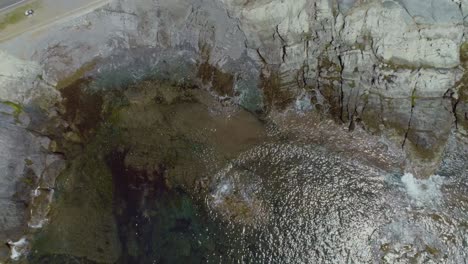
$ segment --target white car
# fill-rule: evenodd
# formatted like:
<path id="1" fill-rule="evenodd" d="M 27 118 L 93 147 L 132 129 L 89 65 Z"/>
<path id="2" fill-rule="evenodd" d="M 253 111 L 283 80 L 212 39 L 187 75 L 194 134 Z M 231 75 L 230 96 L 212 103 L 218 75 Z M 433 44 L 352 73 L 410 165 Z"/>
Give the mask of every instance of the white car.
<path id="1" fill-rule="evenodd" d="M 25 16 L 30 16 L 34 14 L 34 10 L 30 9 L 25 11 Z"/>

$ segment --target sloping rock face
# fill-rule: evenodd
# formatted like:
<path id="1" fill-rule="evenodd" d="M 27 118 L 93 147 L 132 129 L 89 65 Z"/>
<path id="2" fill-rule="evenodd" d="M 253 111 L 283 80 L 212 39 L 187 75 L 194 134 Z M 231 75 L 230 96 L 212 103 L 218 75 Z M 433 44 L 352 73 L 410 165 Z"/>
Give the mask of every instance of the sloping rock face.
<path id="1" fill-rule="evenodd" d="M 30 125 L 31 116 L 20 108 L 20 106 L 10 102 L 0 102 L 0 187 L 0 208 L 1 212 L 0 221 L 0 240 L 4 241 L 13 240 L 20 240 L 25 227 L 37 228 L 42 226 L 46 221 L 44 208 L 37 207 L 30 202 L 44 200 L 43 206 L 47 208 L 51 192 L 44 192 L 41 188 L 54 187 L 50 179 L 54 179 L 58 173 L 57 166 L 60 158 L 48 151 L 50 140 L 45 137 L 37 136 L 34 132 L 27 129 Z M 0 247 L 0 260 L 9 255 L 9 251 L 4 243 Z"/>
<path id="2" fill-rule="evenodd" d="M 240 25 L 248 38 L 247 47 L 256 50 L 263 63 L 263 71 L 279 75 L 278 89 L 295 98 L 304 91 L 310 94 L 314 108 L 326 111 L 352 129 L 359 124 L 372 133 L 385 134 L 407 151 L 409 158 L 408 170 L 422 177 L 432 174 L 439 164 L 441 153 L 453 128 L 461 130 L 466 118 L 464 82 L 461 78 L 465 73 L 462 50 L 465 41 L 467 1 L 434 0 L 429 2 L 424 1 L 282 1 L 224 1 L 240 20 Z M 268 103 L 268 94 L 264 92 L 265 98 Z"/>
<path id="3" fill-rule="evenodd" d="M 257 114 L 271 116 L 289 109 L 318 112 L 351 130 L 362 128 L 370 134 L 382 135 L 407 152 L 406 170 L 421 178 L 434 174 L 440 166 L 443 152 L 461 153 L 447 149 L 447 141 L 454 135 L 464 137 L 468 134 L 468 18 L 468 0 L 204 0 L 113 0 L 110 4 L 75 19 L 50 26 L 47 31 L 29 32 L 0 44 L 0 213 L 0 240 L 11 239 L 20 240 L 23 228 L 28 225 L 32 228 L 40 227 L 46 220 L 49 203 L 53 194 L 54 180 L 63 168 L 61 157 L 54 152 L 55 146 L 47 137 L 55 127 L 44 127 L 62 111 L 54 104 L 62 100 L 57 91 L 84 77 L 94 77 L 97 89 L 113 89 L 149 77 L 180 83 L 191 83 L 207 89 L 222 101 L 229 101 Z M 8 248 L 0 246 L 0 258 L 7 254 Z M 354 144 L 365 144 L 354 139 Z"/>
<path id="4" fill-rule="evenodd" d="M 306 102 L 305 109 L 319 111 L 354 129 L 358 125 L 373 133 L 385 135 L 406 150 L 409 157 L 408 170 L 422 177 L 432 174 L 437 167 L 448 136 L 454 129 L 462 132 L 466 130 L 466 93 L 463 78 L 465 72 L 466 50 L 465 42 L 467 2 L 446 0 L 418 1 L 354 1 L 350 0 L 250 1 L 233 0 L 213 1 L 116 1 L 103 8 L 66 24 L 54 26 L 49 32 L 34 36 L 26 34 L 14 40 L 1 44 L 3 48 L 34 62 L 43 68 L 42 81 L 52 85 L 64 86 L 63 76 L 79 77 L 85 72 L 96 75 L 108 72 L 119 72 L 108 85 L 114 87 L 119 83 L 145 76 L 150 72 L 160 78 L 176 80 L 196 80 L 219 96 L 233 101 L 252 111 L 267 113 Z M 25 45 L 33 37 L 36 45 Z"/>
<path id="5" fill-rule="evenodd" d="M 457 85 L 464 71 L 460 67 L 460 47 L 464 40 L 463 14 L 460 3 L 449 1 L 431 1 L 430 5 L 413 1 L 386 2 L 380 3 L 372 3 L 349 11 L 336 25 L 341 42 L 342 79 L 343 99 L 342 106 L 346 107 L 342 114 L 342 120 L 360 120 L 372 131 L 394 130 L 394 135 L 408 151 L 413 164 L 413 172 L 418 175 L 429 175 L 438 165 L 438 158 L 457 119 L 454 115 L 453 95 L 457 92 Z"/>
<path id="6" fill-rule="evenodd" d="M 352 130 L 358 127 L 390 139 L 405 150 L 409 158 L 406 169 L 419 177 L 426 177 L 434 173 L 438 167 L 449 136 L 453 133 L 468 134 L 468 43 L 466 38 L 468 19 L 468 0 L 431 0 L 427 1 L 397 0 L 256 0 L 141 0 L 137 1 L 115 0 L 104 7 L 70 21 L 53 25 L 47 31 L 26 33 L 16 38 L 0 43 L 0 100 L 18 102 L 26 107 L 39 105 L 51 118 L 56 114 L 48 108 L 59 99 L 54 88 L 63 88 L 79 78 L 92 76 L 98 79 L 99 89 L 112 89 L 149 76 L 177 82 L 191 81 L 210 90 L 215 96 L 238 104 L 250 111 L 260 114 L 270 114 L 292 108 L 303 111 L 317 111 Z M 26 156 L 39 151 L 43 136 L 26 132 L 26 127 L 11 123 L 0 128 L 0 151 L 15 161 L 17 174 L 0 171 L 0 180 L 13 186 L 20 181 Z M 2 204 L 0 211 L 11 206 Z M 11 142 L 17 142 L 13 153 Z"/>

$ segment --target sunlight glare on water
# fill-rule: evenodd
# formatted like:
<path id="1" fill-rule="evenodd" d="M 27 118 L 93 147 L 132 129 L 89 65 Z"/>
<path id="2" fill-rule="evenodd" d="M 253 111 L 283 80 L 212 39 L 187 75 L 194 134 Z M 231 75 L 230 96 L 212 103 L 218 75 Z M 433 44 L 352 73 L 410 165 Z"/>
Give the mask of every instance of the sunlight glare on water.
<path id="1" fill-rule="evenodd" d="M 212 194 L 208 202 L 214 213 L 229 219 L 236 224 L 249 227 L 247 236 L 230 235 L 232 240 L 248 240 L 243 243 L 251 246 L 238 253 L 245 259 L 256 262 L 307 263 L 370 263 L 422 263 L 429 260 L 448 263 L 458 263 L 466 258 L 463 248 L 467 233 L 460 228 L 466 220 L 467 215 L 454 208 L 442 207 L 444 197 L 442 192 L 443 176 L 434 176 L 423 180 L 414 178 L 411 174 L 390 177 L 395 180 L 387 181 L 389 175 L 374 168 L 358 164 L 313 145 L 300 145 L 293 143 L 273 143 L 257 147 L 241 155 L 217 175 Z M 258 185 L 248 201 L 242 193 L 250 188 L 249 183 Z M 236 221 L 236 214 L 248 215 L 252 221 Z"/>

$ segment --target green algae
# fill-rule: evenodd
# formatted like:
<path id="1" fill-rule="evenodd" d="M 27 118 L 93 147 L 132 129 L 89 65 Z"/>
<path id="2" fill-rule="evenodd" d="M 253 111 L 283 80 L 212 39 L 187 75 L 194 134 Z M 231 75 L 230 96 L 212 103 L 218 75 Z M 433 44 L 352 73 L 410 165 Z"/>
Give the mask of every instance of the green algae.
<path id="1" fill-rule="evenodd" d="M 234 75 L 224 72 L 213 66 L 207 62 L 203 62 L 205 63 L 200 64 L 198 70 L 198 75 L 201 79 L 204 84 L 206 85 L 210 83 L 211 85 L 211 89 L 215 91 L 218 95 L 223 96 L 234 96 Z"/>
<path id="2" fill-rule="evenodd" d="M 120 248 L 113 211 L 113 191 L 112 176 L 103 156 L 108 153 L 118 140 L 119 133 L 109 133 L 107 127 L 100 122 L 104 116 L 102 112 L 103 100 L 101 95 L 84 92 L 90 80 L 80 80 L 69 86 L 65 87 L 61 90 L 64 99 L 63 104 L 64 109 L 62 118 L 67 121 L 70 125 L 63 128 L 61 135 L 54 135 L 55 152 L 64 153 L 68 160 L 66 169 L 60 174 L 56 181 L 54 196 L 55 200 L 50 209 L 49 216 L 51 220 L 42 231 L 35 236 L 33 243 L 34 253 L 30 257 L 30 263 L 35 263 L 44 260 L 54 260 L 56 255 L 60 259 L 66 259 L 70 256 L 100 263 L 114 263 L 120 255 Z"/>
<path id="3" fill-rule="evenodd" d="M 342 68 L 340 64 L 332 60 L 326 56 L 321 56 L 318 62 L 318 68 L 320 72 L 320 84 L 319 89 L 329 106 L 329 113 L 334 120 L 339 123 L 344 121 L 343 119 L 342 106 L 343 108 L 342 96 L 342 92 L 340 84 L 342 80 L 341 75 Z"/>
<path id="4" fill-rule="evenodd" d="M 332 61 L 328 58 L 328 57 L 324 56 L 320 58 L 319 63 L 319 68 L 321 69 L 335 73 L 340 73 L 342 69 L 342 68 L 339 64 Z"/>
<path id="5" fill-rule="evenodd" d="M 20 104 L 10 101 L 3 101 L 2 104 L 6 105 L 13 109 L 13 114 L 15 118 L 18 118 L 21 113 L 23 112 L 23 108 Z"/>
<path id="6" fill-rule="evenodd" d="M 468 42 L 464 42 L 460 47 L 460 61 L 462 62 L 462 66 L 467 67 L 468 67 L 468 65 L 466 65 L 466 62 L 468 62 Z"/>
<path id="7" fill-rule="evenodd" d="M 313 38 L 313 33 L 311 32 L 302 32 L 301 35 L 301 39 L 304 41 L 311 41 Z"/>
<path id="8" fill-rule="evenodd" d="M 385 254 L 389 253 L 391 251 L 391 247 L 390 243 L 384 243 L 386 244 L 382 244 L 380 247 L 380 250 Z"/>
<path id="9" fill-rule="evenodd" d="M 50 223 L 35 236 L 30 263 L 45 263 L 38 260 L 51 261 L 62 258 L 67 259 L 73 257 L 101 263 L 113 263 L 118 259 L 130 261 L 141 257 L 141 249 L 147 243 L 138 238 L 129 236 L 126 228 L 130 228 L 127 222 L 118 222 L 123 220 L 134 221 L 134 217 L 151 218 L 155 221 L 170 221 L 160 223 L 161 232 L 168 233 L 184 219 L 191 219 L 189 223 L 196 223 L 195 208 L 185 192 L 195 195 L 201 190 L 196 187 L 209 170 L 205 165 L 204 159 L 209 155 L 214 170 L 224 165 L 227 157 L 234 156 L 256 142 L 256 137 L 261 136 L 261 124 L 249 115 L 243 118 L 245 111 L 230 113 L 234 118 L 230 121 L 223 116 L 216 117 L 211 114 L 208 105 L 219 102 L 210 99 L 207 93 L 191 86 L 175 87 L 166 83 L 147 81 L 132 85 L 119 92 L 96 93 L 88 88 L 94 84 L 91 79 L 81 79 L 61 89 L 63 100 L 62 116 L 70 125 L 65 127 L 61 136 L 54 139 L 56 152 L 64 153 L 68 161 L 67 167 L 58 178 L 55 189 L 55 199 L 50 212 Z M 140 199 L 143 192 L 136 192 L 128 186 L 148 186 L 155 187 L 146 191 L 158 196 L 156 208 L 150 205 L 136 215 L 126 205 L 134 200 L 124 200 L 130 194 Z M 171 247 L 157 244 L 154 251 L 158 255 L 170 248 L 183 248 L 187 259 L 192 253 L 192 248 L 200 248 L 197 241 L 188 243 L 183 239 L 168 237 L 168 243 L 180 243 Z M 187 213 L 170 220 L 163 220 L 164 210 L 169 210 L 168 215 Z M 173 205 L 173 200 L 181 202 Z M 118 236 L 127 238 L 122 241 Z"/>
<path id="10" fill-rule="evenodd" d="M 71 255 L 88 259 L 96 262 L 111 263 L 116 261 L 120 253 L 120 245 L 116 233 L 116 224 L 113 214 L 113 190 L 112 177 L 110 171 L 102 157 L 106 150 L 106 146 L 111 145 L 113 138 L 106 134 L 98 135 L 96 141 L 87 145 L 83 152 L 72 159 L 68 166 L 57 179 L 55 190 L 55 201 L 51 209 L 50 216 L 52 220 L 35 238 L 33 245 L 35 252 L 31 258 L 39 258 L 52 255 Z"/>
<path id="11" fill-rule="evenodd" d="M 382 65 L 381 66 L 383 70 L 391 71 L 395 72 L 403 70 L 416 71 L 422 69 L 432 69 L 435 67 L 431 65 L 422 64 L 414 65 L 416 64 L 411 64 L 404 62 L 392 60 L 388 60 L 390 61 L 384 61 Z"/>
<path id="12" fill-rule="evenodd" d="M 87 258 L 68 255 L 59 254 L 55 254 L 53 255 L 40 255 L 42 256 L 33 255 L 29 257 L 29 263 L 40 264 L 78 264 L 76 263 L 83 264 L 100 264 L 100 263 L 90 260 L 87 259 Z M 15 262 L 13 263 L 21 264 L 25 264 L 25 262 Z"/>
<path id="13" fill-rule="evenodd" d="M 459 98 L 456 102 L 455 109 L 455 115 L 457 119 L 457 124 L 458 128 L 465 132 L 463 133 L 468 133 L 468 42 L 464 42 L 460 47 L 460 58 L 461 64 L 465 70 L 464 74 L 460 80 L 454 87 L 458 87 L 458 94 Z"/>
<path id="14" fill-rule="evenodd" d="M 459 225 L 460 227 L 468 231 L 468 222 L 464 221 L 465 222 L 461 222 Z"/>
<path id="15" fill-rule="evenodd" d="M 408 128 L 409 120 L 407 119 L 403 119 L 401 115 L 389 114 L 395 112 L 394 105 L 397 101 L 398 103 L 408 105 L 408 111 L 410 112 L 412 108 L 417 107 L 418 97 L 414 90 L 412 94 L 409 98 L 399 99 L 395 99 L 387 98 L 378 93 L 370 93 L 363 99 L 366 106 L 365 111 L 360 114 L 360 117 L 368 131 L 372 133 L 383 133 L 381 127 L 384 126 L 386 128 L 385 132 L 399 140 L 403 137 L 407 136 L 407 140 L 405 144 L 408 148 L 409 153 L 413 158 L 424 161 L 431 161 L 437 156 L 437 152 L 443 147 L 443 143 L 435 144 L 428 148 L 417 144 L 419 137 L 417 131 L 409 126 Z"/>
<path id="16" fill-rule="evenodd" d="M 364 103 L 367 107 L 368 105 L 373 106 L 372 108 L 368 107 L 359 115 L 364 124 L 367 130 L 372 133 L 380 133 L 381 131 L 380 126 L 383 125 L 382 114 L 382 109 L 378 106 L 382 105 L 381 101 L 383 98 L 378 94 L 370 93 L 364 97 Z M 370 108 L 376 110 L 366 110 Z M 381 105 L 377 105 L 377 103 L 380 104 Z"/>
<path id="17" fill-rule="evenodd" d="M 432 255 L 436 255 L 440 254 L 440 250 L 437 249 L 437 248 L 427 245 L 426 244 L 425 251 L 428 253 Z"/>
<path id="18" fill-rule="evenodd" d="M 31 188 L 32 188 L 36 187 L 34 185 L 36 184 L 35 180 L 29 177 L 25 177 L 21 179 L 21 182 L 25 184 Z"/>
<path id="19" fill-rule="evenodd" d="M 265 100 L 266 112 L 273 110 L 271 109 L 283 110 L 292 103 L 295 99 L 296 95 L 291 91 L 287 89 L 287 83 L 283 83 L 281 78 L 278 72 L 273 71 L 268 74 L 260 73 L 260 88 L 263 92 L 263 97 Z"/>
<path id="20" fill-rule="evenodd" d="M 113 263 L 119 257 L 119 244 L 115 231 L 116 227 L 115 220 L 112 213 L 112 205 L 107 186 L 113 186 L 111 182 L 105 182 L 111 180 L 110 174 L 103 169 L 93 168 L 93 172 L 88 175 L 98 178 L 92 179 L 97 185 L 89 186 L 85 184 L 79 184 L 81 190 L 60 189 L 62 188 L 57 186 L 57 201 L 53 208 L 50 216 L 53 220 L 48 225 L 36 238 L 33 244 L 38 256 L 61 254 L 85 257 L 91 260 L 100 262 Z M 82 174 L 78 176 L 73 175 L 67 178 L 85 176 Z M 107 188 L 100 188 L 99 185 L 104 186 Z M 89 166 L 97 166 L 97 164 L 93 164 Z M 89 171 L 85 167 L 85 173 Z"/>
<path id="21" fill-rule="evenodd" d="M 63 116 L 66 121 L 71 124 L 73 131 L 69 131 L 65 134 L 68 138 L 73 139 L 78 142 L 83 138 L 90 138 L 93 134 L 103 118 L 103 106 L 104 100 L 101 94 L 97 93 L 93 93 L 85 91 L 91 82 L 91 79 L 82 79 L 60 90 L 63 100 L 63 104 L 64 112 Z"/>

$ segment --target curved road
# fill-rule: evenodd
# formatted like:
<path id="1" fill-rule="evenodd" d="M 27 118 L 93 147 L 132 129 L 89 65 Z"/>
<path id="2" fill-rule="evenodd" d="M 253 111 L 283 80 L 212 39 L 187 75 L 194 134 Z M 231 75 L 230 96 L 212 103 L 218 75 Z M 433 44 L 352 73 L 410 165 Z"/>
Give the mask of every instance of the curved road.
<path id="1" fill-rule="evenodd" d="M 26 2 L 26 0 L 0 0 L 0 12 L 1 12 L 8 9 L 16 6 L 24 2 Z"/>
<path id="2" fill-rule="evenodd" d="M 72 19 L 88 13 L 110 2 L 112 0 L 78 0 L 68 1 L 46 0 L 17 0 L 16 4 L 12 5 L 18 6 L 28 2 L 32 2 L 37 3 L 37 7 L 35 10 L 35 15 L 27 19 L 22 20 L 0 31 L 0 43 L 6 40 L 20 35 L 26 32 L 31 32 L 43 29 L 66 19 Z M 4 1 L 16 1 L 14 0 L 0 0 L 0 4 Z M 2 10 L 8 10 L 12 8 L 7 7 Z M 4 5 L 3 3 L 0 7 Z"/>

